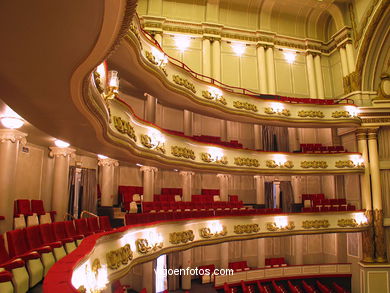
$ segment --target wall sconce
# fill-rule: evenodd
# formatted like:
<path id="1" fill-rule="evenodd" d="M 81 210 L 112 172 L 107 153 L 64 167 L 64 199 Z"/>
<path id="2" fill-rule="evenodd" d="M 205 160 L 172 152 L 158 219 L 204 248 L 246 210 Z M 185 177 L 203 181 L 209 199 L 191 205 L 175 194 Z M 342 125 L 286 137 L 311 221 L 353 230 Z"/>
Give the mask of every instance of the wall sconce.
<path id="1" fill-rule="evenodd" d="M 200 236 L 207 239 L 209 238 L 221 236 L 225 236 L 227 234 L 227 230 L 225 225 L 224 227 L 221 223 L 217 222 L 211 222 L 209 226 L 204 228 L 201 228 L 200 231 Z"/>
<path id="2" fill-rule="evenodd" d="M 245 51 L 245 47 L 246 45 L 242 43 L 232 43 L 231 48 L 232 46 L 232 49 L 236 55 L 240 57 Z"/>
<path id="3" fill-rule="evenodd" d="M 96 155 L 99 157 L 97 158 L 104 160 L 102 159 L 107 159 L 108 157 L 100 154 Z"/>
<path id="4" fill-rule="evenodd" d="M 295 62 L 296 57 L 296 53 L 295 51 L 287 50 L 283 50 L 283 54 L 285 59 L 287 63 L 292 64 Z"/>
<path id="5" fill-rule="evenodd" d="M 294 222 L 290 221 L 289 223 L 288 218 L 289 217 L 283 216 L 276 216 L 273 223 L 267 223 L 266 227 L 268 231 L 278 231 L 293 230 L 295 227 Z"/>
<path id="6" fill-rule="evenodd" d="M 287 109 L 285 109 L 284 105 L 281 103 L 271 103 L 270 106 L 265 108 L 265 113 L 268 114 L 276 114 L 285 116 L 289 116 L 291 115 L 289 110 Z"/>
<path id="7" fill-rule="evenodd" d="M 174 41 L 176 46 L 179 51 L 183 53 L 189 46 L 190 44 L 190 38 L 189 36 L 181 35 L 177 35 L 174 37 Z"/>

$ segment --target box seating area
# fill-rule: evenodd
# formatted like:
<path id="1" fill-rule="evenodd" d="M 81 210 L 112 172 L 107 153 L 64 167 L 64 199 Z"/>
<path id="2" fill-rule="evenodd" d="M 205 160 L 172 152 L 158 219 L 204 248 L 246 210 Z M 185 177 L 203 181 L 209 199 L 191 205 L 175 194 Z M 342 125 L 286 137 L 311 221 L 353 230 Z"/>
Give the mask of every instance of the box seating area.
<path id="1" fill-rule="evenodd" d="M 54 263 L 73 251 L 79 244 L 84 237 L 95 233 L 112 230 L 109 219 L 106 215 L 101 217 L 95 217 L 79 219 L 72 221 L 57 222 L 41 224 L 21 229 L 17 229 L 6 232 L 6 240 L 3 235 L 0 235 L 0 267 L 6 270 L 0 273 L 0 292 L 26 292 L 42 280 Z M 8 251 L 6 250 L 5 240 L 7 243 Z M 9 282 L 9 284 L 2 284 L 5 282 Z"/>
<path id="2" fill-rule="evenodd" d="M 349 205 L 346 201 L 346 199 L 326 199 L 324 194 L 302 194 L 302 201 L 304 205 L 302 209 L 303 212 L 317 212 L 340 211 L 353 211 L 357 208 L 353 205 Z"/>
<path id="3" fill-rule="evenodd" d="M 265 267 L 276 267 L 287 266 L 287 262 L 286 264 L 284 257 L 279 257 L 281 258 L 269 258 L 265 259 Z"/>
<path id="4" fill-rule="evenodd" d="M 273 214 L 282 213 L 281 209 L 247 209 L 243 210 L 207 210 L 176 212 L 167 212 L 145 213 L 132 214 L 130 213 L 125 215 L 125 221 L 126 225 L 139 224 L 149 223 L 151 222 L 169 220 L 175 220 L 193 218 L 218 217 L 216 216 L 243 216 L 250 215 L 269 214 Z"/>
<path id="5" fill-rule="evenodd" d="M 346 289 L 342 286 L 336 282 L 331 280 L 327 280 L 327 284 L 322 280 L 316 279 L 304 280 L 294 279 L 296 280 L 290 279 L 292 280 L 273 280 L 264 282 L 258 281 L 250 281 L 246 282 L 242 281 L 238 284 L 229 285 L 226 283 L 224 284 L 222 292 L 226 293 L 236 292 L 245 293 L 259 292 L 262 293 L 283 293 L 287 292 L 296 293 L 319 293 L 349 293 L 350 291 Z M 221 292 L 219 289 L 218 292 Z"/>
<path id="6" fill-rule="evenodd" d="M 228 268 L 234 270 L 234 272 L 238 272 L 243 271 L 250 270 L 250 268 L 247 264 L 247 261 L 240 261 L 236 262 L 231 262 L 228 264 Z"/>
<path id="7" fill-rule="evenodd" d="M 121 203 L 126 204 L 124 203 L 129 203 L 133 201 L 140 202 L 141 200 L 141 196 L 143 193 L 143 187 L 139 186 L 119 186 L 118 188 L 118 192 L 119 198 Z M 132 198 L 135 196 L 133 195 L 137 195 L 140 197 L 136 198 Z"/>
<path id="8" fill-rule="evenodd" d="M 260 98 L 263 99 L 269 99 L 283 102 L 294 103 L 312 104 L 323 105 L 331 105 L 336 104 L 340 102 L 339 100 L 329 99 L 321 99 L 303 98 L 289 97 L 274 95 L 260 94 L 262 95 L 255 95 L 254 97 Z"/>
<path id="9" fill-rule="evenodd" d="M 27 226 L 33 226 L 38 224 L 51 223 L 55 221 L 56 211 L 46 212 L 43 204 L 43 200 L 18 199 L 14 201 L 14 228 L 23 228 Z"/>
<path id="10" fill-rule="evenodd" d="M 330 153 L 338 153 L 349 152 L 342 146 L 324 146 L 321 144 L 300 144 L 300 151 L 303 153 L 325 153 L 323 154 Z"/>

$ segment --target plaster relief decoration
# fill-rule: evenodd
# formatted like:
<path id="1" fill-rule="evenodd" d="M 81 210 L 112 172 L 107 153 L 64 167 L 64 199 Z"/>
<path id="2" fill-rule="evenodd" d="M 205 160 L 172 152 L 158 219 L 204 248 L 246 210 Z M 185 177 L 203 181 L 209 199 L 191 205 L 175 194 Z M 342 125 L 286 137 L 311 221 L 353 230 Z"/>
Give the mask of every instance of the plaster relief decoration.
<path id="1" fill-rule="evenodd" d="M 133 260 L 133 253 L 131 249 L 130 244 L 127 244 L 122 247 L 118 249 L 109 251 L 106 255 L 106 260 L 108 268 L 114 270 L 118 269 L 121 265 L 127 265 L 129 261 Z"/>
<path id="2" fill-rule="evenodd" d="M 141 47 L 141 48 L 143 47 L 142 44 L 139 32 L 138 30 L 138 26 L 132 22 L 129 27 L 131 32 L 133 32 L 137 39 L 138 39 L 139 43 L 139 44 Z"/>
<path id="3" fill-rule="evenodd" d="M 258 109 L 256 105 L 246 102 L 237 101 L 233 101 L 233 106 L 238 109 L 244 109 L 249 111 L 258 112 Z"/>
<path id="4" fill-rule="evenodd" d="M 77 275 L 77 280 L 72 279 L 72 284 L 77 283 L 81 285 L 75 286 L 78 292 L 88 293 L 90 292 L 94 293 L 98 293 L 103 292 L 106 288 L 109 282 L 108 278 L 107 267 L 100 263 L 100 259 L 97 258 L 93 260 L 90 266 L 88 263 L 77 268 L 73 273 L 73 274 Z M 85 283 L 82 286 L 81 283 Z"/>
<path id="5" fill-rule="evenodd" d="M 196 93 L 196 90 L 194 84 L 189 82 L 188 80 L 183 78 L 178 75 L 173 75 L 173 81 L 177 84 L 186 88 L 190 90 L 191 92 Z"/>
<path id="6" fill-rule="evenodd" d="M 130 124 L 129 122 L 124 121 L 121 117 L 115 116 L 113 116 L 113 122 L 115 127 L 120 133 L 128 135 L 130 139 L 131 138 L 135 143 L 137 141 L 137 137 L 136 137 L 134 129 Z"/>
<path id="7" fill-rule="evenodd" d="M 141 139 L 141 143 L 146 147 L 150 149 L 158 151 L 164 154 L 165 154 L 166 150 L 165 149 L 164 140 L 159 140 L 158 138 L 149 136 L 150 135 L 143 134 L 142 133 L 140 137 Z"/>
<path id="8" fill-rule="evenodd" d="M 208 227 L 202 228 L 200 230 L 200 237 L 206 239 L 218 237 L 227 235 L 227 230 L 226 226 L 223 225 L 217 221 L 213 221 L 215 222 L 211 222 Z"/>
<path id="9" fill-rule="evenodd" d="M 294 165 L 292 161 L 285 161 L 271 160 L 267 160 L 266 162 L 266 166 L 269 168 L 288 168 L 290 169 L 294 167 Z"/>
<path id="10" fill-rule="evenodd" d="M 266 229 L 269 231 L 273 232 L 286 231 L 290 231 L 294 229 L 295 227 L 295 225 L 293 221 L 288 221 L 288 217 L 284 216 L 276 216 L 274 222 L 268 222 L 266 225 Z"/>
<path id="11" fill-rule="evenodd" d="M 154 252 L 158 250 L 159 249 L 163 248 L 163 240 L 161 236 L 157 233 L 150 233 L 148 239 L 145 238 L 137 239 L 135 243 L 137 248 L 137 251 L 142 254 L 146 254 L 150 252 Z"/>
<path id="12" fill-rule="evenodd" d="M 282 103 L 271 103 L 271 106 L 265 108 L 264 113 L 272 115 L 273 114 L 275 114 L 285 116 L 287 117 L 291 115 L 290 110 L 286 109 Z"/>
<path id="13" fill-rule="evenodd" d="M 178 232 L 174 232 L 169 234 L 169 242 L 172 244 L 178 244 L 182 243 L 185 244 L 194 240 L 194 234 L 192 230 L 186 230 L 188 231 Z"/>
<path id="14" fill-rule="evenodd" d="M 322 220 L 307 220 L 302 222 L 302 227 L 306 229 L 310 229 L 313 228 L 317 229 L 322 228 L 328 228 L 330 225 L 328 220 L 324 219 Z"/>
<path id="15" fill-rule="evenodd" d="M 364 160 L 360 156 L 356 156 L 356 158 L 352 158 L 352 160 L 344 160 L 346 161 L 340 160 L 335 162 L 335 167 L 338 168 L 355 168 L 355 167 L 359 168 L 363 168 L 364 166 Z"/>
<path id="16" fill-rule="evenodd" d="M 258 167 L 260 166 L 259 161 L 256 159 L 247 158 L 239 157 L 235 157 L 234 160 L 234 164 L 238 166 Z"/>
<path id="17" fill-rule="evenodd" d="M 316 168 L 314 169 L 320 168 L 324 169 L 328 167 L 328 165 L 326 161 L 302 161 L 301 163 L 301 167 L 306 169 L 309 168 Z"/>
<path id="18" fill-rule="evenodd" d="M 209 100 L 213 100 L 222 104 L 222 105 L 226 105 L 227 104 L 226 99 L 222 96 L 222 92 L 219 89 L 212 87 L 210 89 L 206 91 L 202 91 L 202 96 L 207 99 Z"/>
<path id="19" fill-rule="evenodd" d="M 242 234 L 246 233 L 247 234 L 256 233 L 260 231 L 260 228 L 258 224 L 247 224 L 243 225 L 235 225 L 234 228 L 234 233 L 237 234 Z"/>
<path id="20" fill-rule="evenodd" d="M 154 65 L 155 65 L 162 70 L 166 77 L 168 74 L 166 70 L 166 65 L 168 62 L 168 57 L 163 53 L 157 49 L 153 47 L 152 48 L 152 52 L 149 51 L 145 51 L 145 55 L 149 62 L 150 62 Z"/>
<path id="21" fill-rule="evenodd" d="M 305 110 L 301 110 L 298 112 L 298 116 L 301 117 L 319 118 L 324 118 L 325 116 L 323 112 L 321 111 L 314 111 L 310 110 L 306 111 Z"/>
<path id="22" fill-rule="evenodd" d="M 171 154 L 175 156 L 176 157 L 182 157 L 188 159 L 195 160 L 195 155 L 194 151 L 185 147 L 175 146 L 171 146 Z"/>
<path id="23" fill-rule="evenodd" d="M 227 157 L 223 155 L 222 151 L 218 151 L 218 147 L 217 149 L 216 147 L 214 152 L 212 149 L 210 153 L 201 152 L 201 160 L 208 163 L 213 163 L 225 165 L 229 163 L 228 162 Z"/>
<path id="24" fill-rule="evenodd" d="M 349 227 L 355 228 L 356 227 L 364 227 L 369 225 L 367 217 L 362 213 L 358 213 L 354 215 L 354 218 L 338 219 L 337 225 L 342 228 Z"/>

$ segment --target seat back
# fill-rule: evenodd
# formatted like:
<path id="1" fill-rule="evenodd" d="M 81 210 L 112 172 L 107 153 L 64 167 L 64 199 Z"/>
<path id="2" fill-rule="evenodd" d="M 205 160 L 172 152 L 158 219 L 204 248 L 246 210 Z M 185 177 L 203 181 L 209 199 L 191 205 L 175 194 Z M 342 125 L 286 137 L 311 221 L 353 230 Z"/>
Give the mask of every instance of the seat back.
<path id="1" fill-rule="evenodd" d="M 44 242 L 41 236 L 40 230 L 39 226 L 31 226 L 33 227 L 28 227 L 25 229 L 28 243 L 29 247 L 31 250 L 44 246 Z"/>
<path id="2" fill-rule="evenodd" d="M 221 201 L 220 196 L 218 195 L 213 195 L 213 200 L 214 202 L 218 202 Z"/>
<path id="3" fill-rule="evenodd" d="M 65 229 L 67 237 L 72 237 L 78 235 L 78 233 L 76 231 L 73 221 L 66 221 L 64 222 L 65 228 Z"/>
<path id="4" fill-rule="evenodd" d="M 66 231 L 65 227 L 65 223 L 63 222 L 56 222 L 52 224 L 55 237 L 56 237 L 56 240 L 61 240 L 68 237 Z"/>
<path id="5" fill-rule="evenodd" d="M 94 233 L 99 232 L 101 231 L 101 230 L 99 226 L 98 217 L 90 217 L 86 219 L 89 230 L 89 231 L 96 232 Z"/>
<path id="6" fill-rule="evenodd" d="M 0 263 L 2 263 L 7 262 L 10 258 L 7 251 L 5 246 L 5 242 L 3 234 L 0 234 Z"/>
<path id="7" fill-rule="evenodd" d="M 22 214 L 26 216 L 32 215 L 30 204 L 30 200 L 26 199 L 20 199 L 15 201 L 15 212 L 16 212 L 15 216 L 19 214 Z"/>
<path id="8" fill-rule="evenodd" d="M 19 216 L 14 218 L 14 229 L 22 229 L 26 227 L 26 224 L 25 217 L 22 215 Z"/>
<path id="9" fill-rule="evenodd" d="M 29 251 L 29 246 L 27 241 L 27 237 L 25 229 L 18 229 L 16 230 L 12 230 L 7 232 L 7 237 L 8 249 L 10 257 L 14 257 L 25 253 Z"/>
<path id="10" fill-rule="evenodd" d="M 79 234 L 85 235 L 90 233 L 93 232 L 89 229 L 87 221 L 85 218 L 81 218 L 83 219 L 78 219 L 74 220 L 75 228 L 76 228 L 76 232 Z"/>
<path id="11" fill-rule="evenodd" d="M 140 194 L 136 193 L 138 194 L 133 194 L 132 201 L 136 201 L 135 202 L 141 201 L 141 197 Z"/>
<path id="12" fill-rule="evenodd" d="M 52 221 L 50 213 L 45 213 L 45 214 L 40 216 L 39 220 L 40 224 L 43 224 L 52 223 Z"/>
<path id="13" fill-rule="evenodd" d="M 110 218 L 107 216 L 100 216 L 99 218 L 99 222 L 101 230 L 104 231 L 109 231 L 113 230 L 110 222 Z"/>
<path id="14" fill-rule="evenodd" d="M 44 243 L 51 243 L 57 241 L 54 231 L 54 227 L 53 224 L 40 224 L 39 227 L 42 239 Z"/>
<path id="15" fill-rule="evenodd" d="M 43 203 L 43 200 L 31 200 L 31 209 L 32 213 L 36 213 L 38 215 L 44 215 L 46 214 Z"/>
<path id="16" fill-rule="evenodd" d="M 27 227 L 39 225 L 39 222 L 38 217 L 35 213 L 34 215 L 28 216 L 27 219 Z"/>

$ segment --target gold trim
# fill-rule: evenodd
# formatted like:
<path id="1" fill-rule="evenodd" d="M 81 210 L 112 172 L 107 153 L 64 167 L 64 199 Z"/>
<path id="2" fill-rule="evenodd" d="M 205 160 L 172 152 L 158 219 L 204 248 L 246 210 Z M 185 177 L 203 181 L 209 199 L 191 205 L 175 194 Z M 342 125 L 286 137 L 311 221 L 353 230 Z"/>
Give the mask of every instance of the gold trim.
<path id="1" fill-rule="evenodd" d="M 190 149 L 185 147 L 175 146 L 171 146 L 171 154 L 176 157 L 182 157 L 188 159 L 195 160 L 196 157 L 194 151 Z"/>
<path id="2" fill-rule="evenodd" d="M 207 99 L 210 100 L 212 100 L 221 103 L 223 105 L 227 105 L 226 99 L 221 95 L 219 95 L 215 93 L 214 94 L 209 91 L 204 90 L 203 92 L 202 90 L 202 96 Z"/>
<path id="3" fill-rule="evenodd" d="M 211 154 L 204 152 L 202 152 L 201 155 L 201 160 L 208 163 L 214 163 L 218 164 L 227 165 L 228 164 L 228 160 L 226 156 L 219 157 L 213 158 Z"/>
<path id="4" fill-rule="evenodd" d="M 118 249 L 110 251 L 106 254 L 106 259 L 107 267 L 113 270 L 117 270 L 121 265 L 127 265 L 129 261 L 133 260 L 133 253 L 129 244 L 127 244 L 122 247 Z"/>
<path id="5" fill-rule="evenodd" d="M 335 162 L 335 167 L 338 168 L 351 168 L 360 167 L 364 167 L 364 165 L 365 164 L 361 163 L 358 165 L 355 164 L 352 160 L 348 160 L 344 161 L 338 160 L 340 161 Z"/>
<path id="6" fill-rule="evenodd" d="M 218 232 L 211 232 L 211 229 L 208 227 L 202 228 L 199 230 L 199 234 L 201 238 L 205 238 L 206 239 L 218 237 L 222 236 L 226 236 L 227 234 L 227 230 L 226 226 L 222 226 L 222 230 Z"/>
<path id="7" fill-rule="evenodd" d="M 281 165 L 276 163 L 275 160 L 267 160 L 266 162 L 266 166 L 269 168 L 275 168 L 279 167 L 281 168 L 285 167 L 290 169 L 294 167 L 294 165 L 292 161 L 287 161 L 282 164 Z"/>
<path id="8" fill-rule="evenodd" d="M 326 161 L 302 161 L 300 165 L 301 165 L 301 167 L 306 169 L 309 168 L 316 168 L 314 169 L 320 168 L 324 169 L 328 167 L 328 165 Z"/>
<path id="9" fill-rule="evenodd" d="M 244 109 L 249 111 L 258 112 L 258 109 L 256 105 L 246 102 L 237 101 L 233 101 L 233 106 L 238 109 Z"/>
<path id="10" fill-rule="evenodd" d="M 313 228 L 317 229 L 322 228 L 328 228 L 330 225 L 328 220 L 326 219 L 322 219 L 324 220 L 307 220 L 302 222 L 302 227 L 305 229 L 309 229 Z"/>
<path id="11" fill-rule="evenodd" d="M 146 254 L 150 252 L 154 252 L 158 250 L 159 249 L 163 248 L 163 242 L 157 243 L 153 245 L 150 245 L 147 239 L 141 238 L 142 239 L 137 239 L 135 243 L 137 248 L 137 251 L 142 254 Z"/>
<path id="12" fill-rule="evenodd" d="M 136 137 L 134 128 L 131 126 L 130 122 L 127 122 L 121 119 L 121 117 L 116 116 L 112 116 L 115 128 L 121 133 L 123 134 L 127 134 L 129 138 L 130 138 L 135 142 L 137 141 L 137 137 Z"/>
<path id="13" fill-rule="evenodd" d="M 272 114 L 276 114 L 280 115 L 287 116 L 287 117 L 291 115 L 291 113 L 289 109 L 285 109 L 285 107 L 283 110 L 279 111 L 277 111 L 270 107 L 266 107 L 264 111 L 264 113 L 272 115 Z"/>
<path id="14" fill-rule="evenodd" d="M 234 233 L 237 234 L 245 234 L 256 233 L 260 231 L 260 228 L 258 224 L 246 224 L 242 225 L 235 225 L 234 228 Z"/>
<path id="15" fill-rule="evenodd" d="M 182 243 L 185 244 L 194 240 L 195 236 L 192 230 L 186 230 L 188 231 L 178 232 L 174 232 L 169 234 L 169 242 L 172 244 L 178 244 Z"/>
<path id="16" fill-rule="evenodd" d="M 280 227 L 274 222 L 270 222 L 266 224 L 266 229 L 269 231 L 275 232 L 278 231 L 290 231 L 294 229 L 295 229 L 295 225 L 293 221 L 291 221 L 284 227 Z"/>
<path id="17" fill-rule="evenodd" d="M 196 90 L 194 84 L 190 82 L 186 79 L 181 77 L 180 76 L 175 74 L 174 76 L 173 74 L 173 81 L 177 84 L 186 88 L 190 90 L 191 92 L 196 93 Z"/>
<path id="18" fill-rule="evenodd" d="M 305 110 L 301 110 L 298 112 L 298 116 L 301 117 L 319 118 L 324 118 L 325 116 L 323 112 L 321 111 Z"/>
<path id="19" fill-rule="evenodd" d="M 350 115 L 349 111 L 343 110 L 339 110 L 341 111 L 336 111 L 332 112 L 332 117 L 335 118 L 351 118 L 351 113 Z"/>
<path id="20" fill-rule="evenodd" d="M 259 160 L 255 159 L 240 157 L 235 157 L 234 160 L 234 164 L 238 166 L 258 167 L 260 166 Z"/>
<path id="21" fill-rule="evenodd" d="M 153 144 L 152 141 L 151 137 L 145 134 L 141 134 L 140 136 L 141 140 L 140 140 L 142 144 L 143 145 L 148 148 L 151 149 L 161 152 L 163 154 L 167 153 L 166 152 L 164 143 L 163 142 L 161 146 L 159 141 L 157 144 Z"/>

